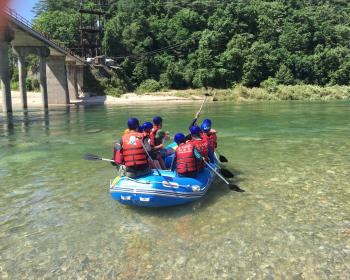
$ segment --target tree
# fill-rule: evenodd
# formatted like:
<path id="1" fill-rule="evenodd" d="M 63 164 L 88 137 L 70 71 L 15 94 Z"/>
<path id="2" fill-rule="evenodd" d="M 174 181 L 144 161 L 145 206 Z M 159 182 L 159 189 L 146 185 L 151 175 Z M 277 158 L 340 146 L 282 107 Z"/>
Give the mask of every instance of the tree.
<path id="1" fill-rule="evenodd" d="M 116 58 L 122 78 L 130 91 L 146 80 L 152 79 L 169 88 L 199 87 L 203 86 L 228 87 L 235 83 L 242 83 L 248 86 L 259 86 L 261 82 L 269 79 L 282 84 L 309 83 L 321 85 L 334 84 L 348 84 L 348 79 L 350 44 L 350 2 L 343 0 L 242 0 L 216 2 L 200 1 L 118 0 L 109 0 L 107 20 L 103 41 L 108 56 Z M 40 0 L 35 7 L 37 17 L 34 22 L 35 26 L 70 48 L 79 45 L 79 1 L 65 0 Z"/>
<path id="2" fill-rule="evenodd" d="M 243 66 L 243 75 L 242 80 L 244 85 L 251 86 L 257 86 L 264 80 L 273 75 L 275 70 L 277 67 L 277 60 L 275 55 L 274 55 L 272 46 L 268 43 L 264 43 L 261 41 L 255 41 L 252 45 L 248 52 L 245 62 Z"/>
<path id="3" fill-rule="evenodd" d="M 49 11 L 47 12 L 41 13 L 39 17 L 35 18 L 33 25 L 35 28 L 49 35 L 53 39 L 66 46 L 70 48 L 75 48 L 80 44 L 80 40 L 79 27 L 80 17 L 78 12 L 70 11 Z"/>
<path id="4" fill-rule="evenodd" d="M 67 11 L 78 10 L 79 6 L 79 1 L 65 0 L 40 0 L 34 5 L 33 10 L 36 16 L 37 17 L 46 12 L 63 11 Z"/>

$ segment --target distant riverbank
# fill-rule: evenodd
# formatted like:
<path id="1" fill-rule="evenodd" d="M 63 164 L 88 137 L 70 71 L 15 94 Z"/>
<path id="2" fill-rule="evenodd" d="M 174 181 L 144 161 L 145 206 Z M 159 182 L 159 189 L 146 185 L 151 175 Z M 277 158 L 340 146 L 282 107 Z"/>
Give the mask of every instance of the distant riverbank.
<path id="1" fill-rule="evenodd" d="M 257 101 L 299 100 L 321 101 L 334 100 L 343 100 L 350 99 L 350 86 L 336 86 L 322 87 L 310 85 L 282 86 L 283 85 L 276 86 L 253 88 L 248 88 L 240 85 L 230 89 L 213 89 L 209 90 L 211 95 L 210 100 L 215 101 L 250 102 Z M 156 102 L 188 102 L 201 100 L 205 91 L 204 89 L 188 89 L 186 90 L 168 90 L 156 92 L 139 94 L 133 93 L 126 93 L 118 97 L 106 95 L 100 95 L 93 93 L 87 93 L 78 100 L 71 100 L 71 103 L 98 104 L 111 105 Z M 41 94 L 38 92 L 28 92 L 28 106 L 38 107 L 41 106 Z M 16 91 L 12 91 L 12 101 L 15 108 L 21 106 L 20 92 Z"/>
<path id="2" fill-rule="evenodd" d="M 71 104 L 79 104 L 98 105 L 102 104 L 107 105 L 123 105 L 156 102 L 191 102 L 197 100 L 202 100 L 202 97 L 199 91 L 196 91 L 191 94 L 187 95 L 189 91 L 176 91 L 174 92 L 146 93 L 141 95 L 134 93 L 124 93 L 121 97 L 117 97 L 106 95 L 97 95 L 94 93 L 87 93 L 83 96 L 82 96 L 77 100 L 71 100 Z M 27 100 L 29 108 L 35 108 L 42 106 L 41 92 L 27 92 Z M 16 91 L 11 91 L 12 99 L 12 106 L 15 108 L 21 108 L 21 99 L 20 92 Z M 2 99 L 0 99 L 0 105 L 2 105 Z M 186 97 L 185 95 L 183 92 L 186 92 Z"/>

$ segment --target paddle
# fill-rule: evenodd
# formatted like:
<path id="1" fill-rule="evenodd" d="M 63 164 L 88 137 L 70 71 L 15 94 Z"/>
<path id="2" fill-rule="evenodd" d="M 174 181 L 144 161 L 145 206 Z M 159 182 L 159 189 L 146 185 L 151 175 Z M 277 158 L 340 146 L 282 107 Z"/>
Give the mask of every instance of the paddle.
<path id="1" fill-rule="evenodd" d="M 223 155 L 218 152 L 218 150 L 216 150 L 216 152 L 219 156 L 219 158 L 220 162 L 224 163 L 228 162 L 227 158 Z"/>
<path id="2" fill-rule="evenodd" d="M 159 170 L 156 166 L 153 159 L 152 159 L 147 150 L 141 138 L 141 144 L 150 161 L 152 161 L 155 169 L 156 169 L 157 172 L 160 177 L 163 177 L 168 184 L 168 185 L 172 186 L 170 182 L 169 182 L 165 176 L 162 176 Z"/>
<path id="3" fill-rule="evenodd" d="M 205 97 L 197 114 L 198 114 L 198 117 L 201 111 L 208 96 L 210 96 L 210 94 L 209 93 L 205 93 L 204 95 Z"/>
<path id="4" fill-rule="evenodd" d="M 84 156 L 85 161 L 86 160 L 95 161 L 100 160 L 104 161 L 113 162 L 114 164 L 114 160 L 109 159 L 100 157 L 96 155 L 90 154 L 88 154 Z"/>
<path id="5" fill-rule="evenodd" d="M 220 167 L 220 172 L 224 177 L 229 178 L 233 178 L 234 176 L 234 174 L 230 171 L 227 169 Z"/>
<path id="6" fill-rule="evenodd" d="M 205 96 L 205 97 L 198 112 L 196 116 L 199 117 L 201 111 L 205 102 L 207 97 L 210 96 L 211 96 L 208 92 L 204 94 Z M 220 154 L 216 149 L 217 154 L 218 152 L 220 162 L 224 163 L 228 162 L 227 158 L 224 155 Z M 232 172 L 230 176 L 234 175 L 232 174 Z M 231 176 L 230 178 L 232 178 Z"/>
<path id="7" fill-rule="evenodd" d="M 226 183 L 232 191 L 242 192 L 246 192 L 245 191 L 237 186 L 237 185 L 230 183 L 218 172 L 208 163 L 205 160 L 204 162 L 215 174 L 216 172 L 216 175 Z"/>

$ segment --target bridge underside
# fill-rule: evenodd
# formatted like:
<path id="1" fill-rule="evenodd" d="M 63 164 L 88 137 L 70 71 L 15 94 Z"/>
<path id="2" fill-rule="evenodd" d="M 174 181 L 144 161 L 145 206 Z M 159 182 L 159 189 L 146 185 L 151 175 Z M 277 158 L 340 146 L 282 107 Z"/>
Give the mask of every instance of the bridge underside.
<path id="1" fill-rule="evenodd" d="M 8 61 L 8 53 L 9 45 L 13 47 L 14 52 L 18 59 L 19 77 L 19 86 L 23 109 L 27 109 L 27 101 L 26 82 L 27 74 L 25 66 L 26 57 L 29 55 L 35 55 L 40 58 L 39 71 L 40 79 L 39 79 L 42 98 L 42 106 L 47 109 L 49 104 L 69 104 L 71 100 L 77 100 L 83 86 L 83 68 L 85 63 L 82 59 L 78 58 L 65 49 L 57 45 L 42 34 L 15 20 L 10 19 L 7 26 L 0 27 L 0 71 L 3 99 L 3 112 L 8 112 L 12 111 L 9 70 Z M 7 31 L 9 29 L 12 36 L 3 36 Z"/>

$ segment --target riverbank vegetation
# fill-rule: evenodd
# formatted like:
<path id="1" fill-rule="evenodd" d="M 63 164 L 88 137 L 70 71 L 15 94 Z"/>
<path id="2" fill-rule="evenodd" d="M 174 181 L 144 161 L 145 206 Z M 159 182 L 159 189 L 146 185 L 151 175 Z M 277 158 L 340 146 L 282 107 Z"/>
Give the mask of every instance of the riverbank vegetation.
<path id="1" fill-rule="evenodd" d="M 266 87 L 256 87 L 250 88 L 240 85 L 238 85 L 231 89 L 215 90 L 213 100 L 216 101 L 245 101 L 268 100 L 272 101 L 283 100 L 320 100 L 324 101 L 329 100 L 339 100 L 350 99 L 350 86 L 335 86 L 325 87 L 305 85 L 291 85 L 287 86 L 283 85 L 270 86 Z"/>
<path id="2" fill-rule="evenodd" d="M 209 91 L 211 96 L 209 98 L 214 101 L 231 101 L 240 102 L 263 101 L 299 100 L 321 101 L 334 100 L 345 100 L 350 99 L 350 86 L 329 86 L 324 87 L 307 85 L 282 85 L 258 87 L 248 87 L 238 84 L 231 88 L 227 89 L 216 89 L 210 88 Z M 204 87 L 203 89 L 169 90 L 165 90 L 163 89 L 157 92 L 150 91 L 139 93 L 143 94 L 155 96 L 170 96 L 182 98 L 190 98 L 197 99 L 203 97 L 203 93 L 207 91 Z"/>
<path id="3" fill-rule="evenodd" d="M 145 92 L 149 90 L 199 88 L 208 86 L 235 92 L 240 92 L 239 96 L 249 93 L 250 97 L 267 96 L 261 99 L 299 99 L 330 96 L 348 96 L 343 87 L 330 87 L 350 84 L 350 3 L 344 0 L 308 0 L 278 1 L 244 0 L 231 1 L 219 0 L 192 1 L 126 0 L 110 0 L 107 8 L 108 12 L 103 41 L 103 45 L 108 57 L 113 57 L 119 69 L 111 78 L 101 80 L 97 75 L 97 80 L 103 84 L 103 88 L 120 93 L 127 91 Z M 79 44 L 79 1 L 57 0 L 40 0 L 35 8 L 37 16 L 34 22 L 35 27 L 49 34 L 67 46 L 75 49 Z M 327 94 L 339 90 L 339 94 Z"/>

